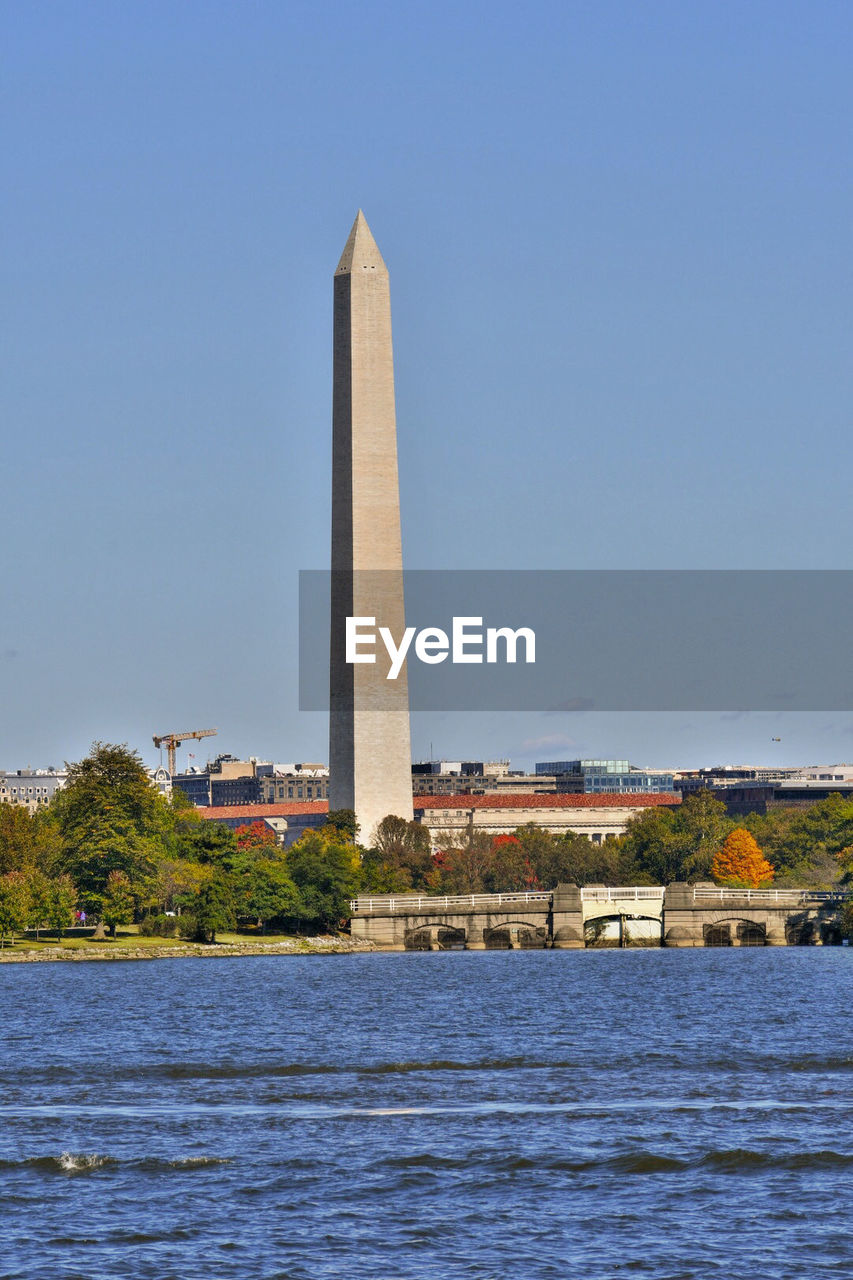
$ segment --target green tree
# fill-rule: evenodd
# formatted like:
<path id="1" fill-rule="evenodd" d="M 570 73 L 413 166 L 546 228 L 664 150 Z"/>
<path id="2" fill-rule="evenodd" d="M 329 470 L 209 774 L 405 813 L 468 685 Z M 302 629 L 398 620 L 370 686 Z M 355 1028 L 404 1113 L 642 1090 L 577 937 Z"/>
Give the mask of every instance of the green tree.
<path id="1" fill-rule="evenodd" d="M 667 808 L 650 808 L 629 820 L 622 842 L 623 850 L 629 859 L 649 877 L 650 882 L 665 885 L 680 880 L 683 874 L 684 849 L 675 826 L 674 812 Z"/>
<path id="2" fill-rule="evenodd" d="M 35 931 L 38 942 L 40 931 L 47 921 L 49 916 L 50 882 L 47 876 L 37 869 L 33 868 L 26 873 L 29 896 L 29 905 L 27 919 L 27 926 Z"/>
<path id="3" fill-rule="evenodd" d="M 23 931 L 26 927 L 29 904 L 29 892 L 26 875 L 19 871 L 11 871 L 0 876 L 0 947 L 5 946 L 6 938 L 13 938 L 15 933 Z"/>
<path id="4" fill-rule="evenodd" d="M 43 813 L 31 815 L 25 806 L 0 803 L 0 874 L 12 871 L 23 871 L 37 866 L 43 869 L 50 859 L 52 846 L 50 826 Z"/>
<path id="5" fill-rule="evenodd" d="M 243 869 L 236 867 L 234 873 L 237 914 L 254 918 L 265 928 L 273 919 L 298 916 L 300 906 L 299 893 L 284 863 L 279 859 L 256 857 Z"/>
<path id="6" fill-rule="evenodd" d="M 225 824 L 207 821 L 201 821 L 197 824 L 185 827 L 178 833 L 177 852 L 181 860 L 200 863 L 206 865 L 228 867 L 232 858 L 237 852 L 237 842 L 235 832 Z"/>
<path id="7" fill-rule="evenodd" d="M 62 848 L 62 868 L 72 875 L 88 905 L 98 912 L 110 872 L 121 871 L 127 876 L 136 893 L 143 894 L 152 881 L 158 856 L 162 853 L 172 824 L 168 804 L 154 788 L 137 753 L 127 747 L 95 742 L 87 758 L 68 766 L 68 782 L 53 801 Z"/>
<path id="8" fill-rule="evenodd" d="M 117 925 L 131 923 L 133 916 L 134 900 L 130 880 L 123 871 L 113 870 L 108 876 L 102 902 L 101 915 L 104 922 L 109 928 L 111 937 L 115 938 Z"/>
<path id="9" fill-rule="evenodd" d="M 46 924 L 56 932 L 57 941 L 61 941 L 64 929 L 69 926 L 78 897 L 77 891 L 71 877 L 67 874 L 62 874 L 50 882 L 47 904 Z"/>
<path id="10" fill-rule="evenodd" d="M 354 845 L 340 843 L 326 837 L 323 832 L 308 831 L 287 851 L 286 866 L 299 894 L 298 918 L 314 927 L 328 930 L 336 928 L 350 915 L 350 900 L 359 893 L 361 879 L 358 855 Z"/>
<path id="11" fill-rule="evenodd" d="M 220 872 L 216 874 L 202 886 L 194 906 L 194 914 L 196 925 L 196 936 L 200 941 L 214 943 L 218 931 L 233 928 L 236 922 L 235 906 L 232 886 L 227 876 Z"/>
<path id="12" fill-rule="evenodd" d="M 55 800 L 64 834 L 89 830 L 93 821 L 105 819 L 110 823 L 120 818 L 138 830 L 162 829 L 163 822 L 161 810 L 165 802 L 153 786 L 137 752 L 130 750 L 127 744 L 118 745 L 94 742 L 88 756 L 79 762 L 68 764 L 68 779 L 65 787 L 56 795 Z"/>
<path id="13" fill-rule="evenodd" d="M 841 862 L 845 848 L 853 844 L 853 801 L 834 794 L 805 808 L 791 807 L 772 809 L 765 814 L 749 814 L 742 822 L 755 838 L 777 870 L 774 884 L 831 889 L 843 871 Z"/>
<path id="14" fill-rule="evenodd" d="M 665 885 L 677 881 L 694 881 L 710 878 L 713 857 L 734 824 L 726 815 L 725 805 L 705 789 L 689 796 L 677 808 L 655 807 L 644 811 L 630 821 L 621 842 L 621 851 L 627 863 L 648 877 L 648 882 Z"/>
<path id="15" fill-rule="evenodd" d="M 710 790 L 705 789 L 688 796 L 676 810 L 674 824 L 681 847 L 683 858 L 681 878 L 690 881 L 707 878 L 716 852 L 734 825 L 726 812 L 725 804 L 714 796 Z"/>

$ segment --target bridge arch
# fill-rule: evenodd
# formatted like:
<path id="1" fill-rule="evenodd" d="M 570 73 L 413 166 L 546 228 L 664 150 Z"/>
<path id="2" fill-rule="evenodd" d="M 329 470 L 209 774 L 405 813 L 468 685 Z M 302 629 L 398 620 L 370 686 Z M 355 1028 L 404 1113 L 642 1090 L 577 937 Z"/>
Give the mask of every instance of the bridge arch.
<path id="1" fill-rule="evenodd" d="M 443 921 L 423 922 L 412 928 L 404 930 L 404 950 L 441 950 L 460 949 L 466 946 L 467 936 L 465 929 L 452 926 Z"/>
<path id="2" fill-rule="evenodd" d="M 548 930 L 544 925 L 539 926 L 529 921 L 517 921 L 510 920 L 501 922 L 483 930 L 483 939 L 486 949 L 536 949 L 545 948 L 548 943 Z"/>
<path id="3" fill-rule="evenodd" d="M 702 925 L 703 945 L 707 947 L 725 947 L 734 945 L 744 947 L 767 946 L 767 924 L 745 917 L 734 917 L 717 918 Z"/>
<path id="4" fill-rule="evenodd" d="M 792 946 L 841 945 L 843 938 L 843 931 L 840 919 L 822 918 L 807 911 L 790 917 L 786 923 L 785 938 L 787 944 Z"/>

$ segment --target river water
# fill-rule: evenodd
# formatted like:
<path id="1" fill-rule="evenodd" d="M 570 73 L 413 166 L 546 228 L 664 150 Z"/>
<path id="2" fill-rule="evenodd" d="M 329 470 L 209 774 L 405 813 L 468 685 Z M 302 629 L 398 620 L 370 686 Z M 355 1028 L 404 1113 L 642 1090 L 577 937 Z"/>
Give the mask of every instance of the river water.
<path id="1" fill-rule="evenodd" d="M 427 953 L 15 965 L 0 966 L 3 1020 L 0 1068 L 0 1276 L 32 1280 L 328 1278 L 439 1278 L 654 1277 L 658 1280 L 849 1277 L 853 1272 L 849 1203 L 853 1156 L 853 1034 L 850 1015 L 853 948 Z"/>

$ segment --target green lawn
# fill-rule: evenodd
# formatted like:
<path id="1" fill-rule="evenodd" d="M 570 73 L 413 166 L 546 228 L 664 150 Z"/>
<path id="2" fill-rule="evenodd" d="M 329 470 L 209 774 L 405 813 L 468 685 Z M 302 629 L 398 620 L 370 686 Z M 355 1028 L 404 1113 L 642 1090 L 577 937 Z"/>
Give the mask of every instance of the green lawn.
<path id="1" fill-rule="evenodd" d="M 34 936 L 24 938 L 18 937 L 11 943 L 7 940 L 2 952 L 44 951 L 58 946 L 65 951 L 75 951 L 121 949 L 144 949 L 170 948 L 196 945 L 190 941 L 176 937 L 167 938 L 140 934 L 136 925 L 119 927 L 115 940 L 110 938 L 94 940 L 91 936 L 91 930 L 69 930 L 58 945 L 55 935 L 46 935 L 43 931 L 38 943 Z M 255 931 L 243 933 L 225 932 L 216 935 L 216 944 L 260 945 L 280 943 L 288 941 L 301 942 L 305 940 L 277 933 L 263 934 Z"/>

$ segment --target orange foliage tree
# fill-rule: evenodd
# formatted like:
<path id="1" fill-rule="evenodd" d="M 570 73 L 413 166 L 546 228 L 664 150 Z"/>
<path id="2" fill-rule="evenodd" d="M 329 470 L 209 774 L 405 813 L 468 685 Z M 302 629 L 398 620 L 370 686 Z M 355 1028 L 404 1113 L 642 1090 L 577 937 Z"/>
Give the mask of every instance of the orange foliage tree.
<path id="1" fill-rule="evenodd" d="M 731 831 L 720 850 L 715 854 L 712 864 L 712 875 L 718 883 L 735 887 L 757 888 L 773 879 L 774 868 L 765 858 L 759 846 L 749 831 L 739 826 Z"/>
<path id="2" fill-rule="evenodd" d="M 275 848 L 277 844 L 275 833 L 264 821 L 258 820 L 250 824 L 245 824 L 237 827 L 236 832 L 237 847 L 239 851 L 271 850 Z"/>

